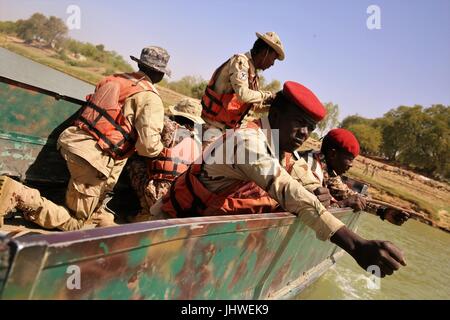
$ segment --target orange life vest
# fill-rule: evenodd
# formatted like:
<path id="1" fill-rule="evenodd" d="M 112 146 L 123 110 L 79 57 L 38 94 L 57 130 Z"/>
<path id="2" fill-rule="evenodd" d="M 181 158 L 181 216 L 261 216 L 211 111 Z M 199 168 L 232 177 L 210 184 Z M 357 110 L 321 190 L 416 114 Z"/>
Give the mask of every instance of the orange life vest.
<path id="1" fill-rule="evenodd" d="M 229 59 L 216 70 L 213 75 L 205 90 L 205 92 L 201 100 L 202 108 L 202 117 L 224 124 L 229 128 L 233 128 L 239 125 L 242 120 L 251 108 L 253 104 L 244 103 L 240 101 L 236 93 L 228 93 L 220 94 L 214 91 L 214 87 L 217 79 L 221 71 L 231 59 Z M 259 82 L 256 71 L 250 63 L 248 78 L 249 89 L 254 90 L 258 90 Z"/>
<path id="2" fill-rule="evenodd" d="M 162 211 L 171 216 L 180 218 L 185 217 L 240 214 L 253 214 L 278 211 L 279 206 L 277 202 L 269 196 L 269 194 L 258 186 L 252 181 L 239 181 L 219 193 L 213 193 L 207 189 L 198 177 L 202 172 L 203 164 L 192 164 L 187 171 L 174 180 L 169 191 L 163 198 Z M 255 128 L 254 122 L 246 125 L 251 128 Z M 285 157 L 290 157 L 292 154 L 285 154 Z M 286 158 L 286 164 L 292 162 Z M 287 170 L 293 169 L 291 165 Z"/>
<path id="3" fill-rule="evenodd" d="M 99 147 L 116 159 L 123 159 L 129 157 L 135 150 L 135 143 L 137 138 L 137 134 L 133 126 L 123 115 L 123 107 L 126 99 L 135 94 L 144 91 L 151 91 L 159 94 L 152 83 L 145 79 L 141 73 L 124 73 L 106 77 L 97 85 L 94 93 L 86 97 L 87 103 L 82 107 L 78 118 L 75 122 L 75 125 L 89 133 L 96 139 Z"/>
<path id="4" fill-rule="evenodd" d="M 170 148 L 164 148 L 160 154 L 156 157 L 148 160 L 148 164 L 149 176 L 151 180 L 164 180 L 173 181 L 176 177 L 185 172 L 197 157 L 201 156 L 201 143 L 192 137 L 186 137 L 174 146 Z"/>

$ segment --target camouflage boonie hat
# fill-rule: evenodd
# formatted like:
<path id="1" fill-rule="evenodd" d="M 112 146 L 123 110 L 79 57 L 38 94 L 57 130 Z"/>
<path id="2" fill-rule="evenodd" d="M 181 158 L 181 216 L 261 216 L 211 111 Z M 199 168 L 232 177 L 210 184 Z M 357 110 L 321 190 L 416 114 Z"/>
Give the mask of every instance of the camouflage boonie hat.
<path id="1" fill-rule="evenodd" d="M 262 34 L 258 32 L 256 32 L 256 36 L 264 41 L 277 52 L 278 56 L 278 58 L 280 61 L 284 60 L 285 56 L 284 49 L 280 39 L 278 35 L 274 32 L 267 32 L 264 34 Z"/>
<path id="2" fill-rule="evenodd" d="M 141 54 L 139 59 L 133 56 L 130 56 L 131 59 L 148 67 L 155 70 L 163 73 L 170 77 L 172 72 L 167 67 L 170 56 L 167 51 L 163 48 L 156 46 L 149 46 L 142 49 Z"/>
<path id="3" fill-rule="evenodd" d="M 177 105 L 169 106 L 170 113 L 175 116 L 181 116 L 186 118 L 198 124 L 203 124 L 205 123 L 201 116 L 202 111 L 202 107 L 200 103 L 192 99 L 182 99 Z"/>

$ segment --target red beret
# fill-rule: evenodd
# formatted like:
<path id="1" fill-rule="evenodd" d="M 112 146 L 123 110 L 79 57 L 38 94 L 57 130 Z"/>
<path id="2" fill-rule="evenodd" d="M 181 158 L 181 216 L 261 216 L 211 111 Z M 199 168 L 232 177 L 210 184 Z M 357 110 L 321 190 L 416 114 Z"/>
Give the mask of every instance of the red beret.
<path id="1" fill-rule="evenodd" d="M 327 135 L 325 136 L 324 141 L 327 140 L 334 145 L 343 149 L 350 153 L 355 157 L 359 154 L 360 148 L 358 141 L 351 131 L 341 128 L 336 128 L 338 129 L 333 129 L 329 131 Z"/>
<path id="2" fill-rule="evenodd" d="M 313 92 L 304 86 L 296 82 L 290 81 L 285 81 L 283 88 L 283 94 L 290 100 L 295 103 L 298 107 L 304 111 L 316 122 L 321 121 L 326 115 L 326 110 L 322 104 Z"/>

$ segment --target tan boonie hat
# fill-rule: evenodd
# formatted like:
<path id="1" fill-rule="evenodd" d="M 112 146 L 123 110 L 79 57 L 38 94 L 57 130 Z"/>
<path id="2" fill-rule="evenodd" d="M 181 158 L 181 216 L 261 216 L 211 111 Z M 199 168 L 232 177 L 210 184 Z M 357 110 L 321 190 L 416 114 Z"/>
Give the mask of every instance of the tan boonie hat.
<path id="1" fill-rule="evenodd" d="M 278 35 L 274 32 L 267 32 L 264 34 L 262 34 L 258 32 L 256 32 L 256 36 L 264 41 L 278 53 L 278 60 L 282 61 L 285 57 L 284 49 L 280 39 Z"/>
<path id="2" fill-rule="evenodd" d="M 182 100 L 174 106 L 169 106 L 169 109 L 172 115 L 177 116 L 181 116 L 186 118 L 198 124 L 203 124 L 205 123 L 201 116 L 202 111 L 202 107 L 200 103 L 192 99 L 187 98 Z"/>
<path id="3" fill-rule="evenodd" d="M 152 69 L 163 73 L 170 77 L 172 72 L 167 68 L 167 66 L 170 56 L 167 51 L 163 48 L 155 46 L 149 46 L 142 49 L 141 54 L 139 59 L 133 56 L 130 56 L 131 59 L 148 67 Z"/>

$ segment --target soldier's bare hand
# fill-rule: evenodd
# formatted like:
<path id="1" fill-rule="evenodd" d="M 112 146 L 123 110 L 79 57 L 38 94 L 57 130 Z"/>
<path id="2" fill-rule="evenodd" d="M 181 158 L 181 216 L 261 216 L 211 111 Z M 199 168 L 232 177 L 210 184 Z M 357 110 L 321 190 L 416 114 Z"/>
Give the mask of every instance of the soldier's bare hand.
<path id="1" fill-rule="evenodd" d="M 380 271 L 379 275 L 382 277 L 392 274 L 402 266 L 407 266 L 401 250 L 389 241 L 371 240 L 367 240 L 359 236 L 348 228 L 344 226 L 339 229 L 330 237 L 330 241 L 336 244 L 350 254 L 363 269 L 368 271 L 368 268 L 372 266 L 378 266 Z"/>
<path id="2" fill-rule="evenodd" d="M 399 270 L 402 265 L 406 267 L 406 263 L 403 254 L 400 249 L 390 242 L 389 241 L 371 240 L 365 240 L 365 241 L 357 245 L 352 253 L 352 256 L 363 269 L 367 270 L 369 266 L 377 265 L 380 269 L 380 276 L 383 277 L 387 275 L 392 275 L 395 271 Z"/>
<path id="3" fill-rule="evenodd" d="M 395 209 L 396 208 L 387 208 L 385 212 L 384 219 L 395 225 L 401 225 L 408 220 L 410 216 L 407 212 Z"/>
<path id="4" fill-rule="evenodd" d="M 269 104 L 272 103 L 275 98 L 276 94 L 270 91 L 265 91 L 266 98 L 265 96 L 264 101 L 265 104 Z"/>
<path id="5" fill-rule="evenodd" d="M 360 211 L 365 209 L 366 207 L 366 199 L 363 197 L 359 195 L 353 195 L 344 200 L 340 203 L 340 206 L 345 207 L 350 207 L 356 211 Z"/>

